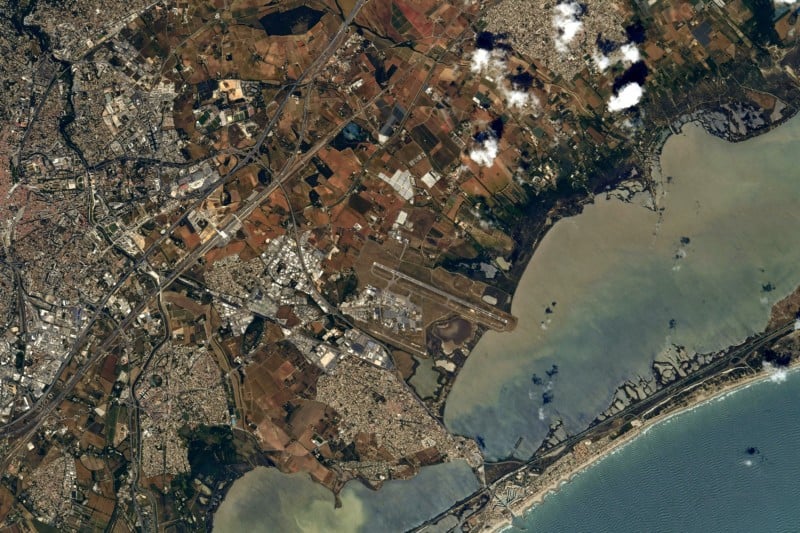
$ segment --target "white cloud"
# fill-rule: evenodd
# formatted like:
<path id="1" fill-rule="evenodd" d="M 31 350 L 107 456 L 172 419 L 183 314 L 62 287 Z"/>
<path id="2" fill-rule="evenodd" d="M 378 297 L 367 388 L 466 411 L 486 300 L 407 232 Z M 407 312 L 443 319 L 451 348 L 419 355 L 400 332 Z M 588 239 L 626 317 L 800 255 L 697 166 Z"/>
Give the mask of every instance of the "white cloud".
<path id="1" fill-rule="evenodd" d="M 489 67 L 491 56 L 491 52 L 480 48 L 477 48 L 473 53 L 471 63 L 471 71 L 475 73 L 479 73 Z"/>
<path id="2" fill-rule="evenodd" d="M 553 20 L 553 25 L 557 32 L 556 39 L 556 46 L 559 51 L 566 52 L 570 43 L 582 29 L 582 24 L 580 17 L 582 10 L 581 6 L 574 0 L 568 0 L 558 4 L 554 7 Z"/>
<path id="3" fill-rule="evenodd" d="M 503 51 L 499 50 L 488 50 L 477 48 L 472 52 L 470 69 L 473 73 L 484 75 L 488 77 L 499 78 L 506 75 L 507 68 L 506 57 Z M 538 105 L 538 101 L 535 96 L 528 93 L 520 89 L 518 85 L 512 83 L 510 89 L 502 85 L 499 88 L 506 100 L 508 107 L 513 108 L 523 108 L 531 104 Z"/>
<path id="4" fill-rule="evenodd" d="M 530 105 L 538 106 L 538 100 L 536 96 L 512 86 L 512 89 L 501 88 L 509 108 L 517 108 L 521 109 Z"/>
<path id="5" fill-rule="evenodd" d="M 506 91 L 505 95 L 508 102 L 508 106 L 513 108 L 517 107 L 521 108 L 527 106 L 529 95 L 523 91 L 512 90 Z"/>
<path id="6" fill-rule="evenodd" d="M 618 93 L 610 98 L 608 104 L 608 111 L 615 112 L 632 107 L 638 104 L 642 97 L 643 93 L 643 87 L 636 83 L 629 83 L 621 88 Z"/>
<path id="7" fill-rule="evenodd" d="M 633 43 L 628 43 L 623 45 L 616 51 L 609 55 L 605 55 L 601 51 L 597 50 L 593 53 L 592 57 L 597 69 L 602 72 L 606 71 L 610 66 L 619 63 L 623 63 L 626 67 L 641 60 L 641 55 L 637 46 Z"/>
<path id="8" fill-rule="evenodd" d="M 796 0 L 775 0 L 775 4 L 778 5 L 792 5 L 796 3 L 798 1 Z"/>
<path id="9" fill-rule="evenodd" d="M 596 51 L 592 56 L 594 62 L 599 71 L 603 72 L 608 69 L 611 65 L 611 58 L 605 55 L 600 52 Z"/>
<path id="10" fill-rule="evenodd" d="M 472 72 L 478 74 L 485 73 L 496 74 L 506 67 L 505 59 L 501 51 L 496 50 L 490 51 L 477 47 L 473 53 L 471 59 L 471 64 L 470 68 Z"/>
<path id="11" fill-rule="evenodd" d="M 475 147 L 470 150 L 469 157 L 476 163 L 481 166 L 490 167 L 494 164 L 494 161 L 499 152 L 499 144 L 497 138 L 490 133 L 484 140 Z"/>
<path id="12" fill-rule="evenodd" d="M 620 52 L 622 56 L 622 61 L 629 63 L 635 63 L 641 60 L 640 52 L 634 43 L 629 43 L 624 45 L 620 48 Z"/>

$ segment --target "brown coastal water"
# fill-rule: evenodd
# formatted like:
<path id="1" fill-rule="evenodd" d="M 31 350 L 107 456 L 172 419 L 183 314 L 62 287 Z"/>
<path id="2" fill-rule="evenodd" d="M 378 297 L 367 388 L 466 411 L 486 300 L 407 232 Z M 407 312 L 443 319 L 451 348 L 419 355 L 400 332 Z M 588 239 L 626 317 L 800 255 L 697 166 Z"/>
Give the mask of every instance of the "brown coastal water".
<path id="1" fill-rule="evenodd" d="M 380 491 L 374 492 L 356 480 L 347 484 L 341 494 L 342 508 L 334 509 L 334 494 L 302 474 L 286 475 L 273 468 L 260 467 L 248 473 L 234 483 L 214 518 L 214 533 L 317 532 L 404 531 L 443 511 L 478 488 L 478 482 L 469 466 L 463 460 L 424 468 L 411 480 L 386 482 Z"/>
<path id="2" fill-rule="evenodd" d="M 615 389 L 626 379 L 649 375 L 653 357 L 674 344 L 684 346 L 690 352 L 713 352 L 737 343 L 765 327 L 771 305 L 800 284 L 800 176 L 796 162 L 800 139 L 800 120 L 794 119 L 776 130 L 742 143 L 732 144 L 709 135 L 693 124 L 668 140 L 662 155 L 663 178 L 657 200 L 662 215 L 644 206 L 653 201 L 643 193 L 629 203 L 616 199 L 599 198 L 580 215 L 559 221 L 544 238 L 518 286 L 512 310 L 520 322 L 514 333 L 487 333 L 472 352 L 446 403 L 445 420 L 453 432 L 480 438 L 488 458 L 530 455 L 540 444 L 554 419 L 563 419 L 567 432 L 579 432 L 610 404 Z M 542 380 L 534 384 L 532 374 Z"/>
<path id="3" fill-rule="evenodd" d="M 663 178 L 657 201 L 662 215 L 644 206 L 653 201 L 642 194 L 629 203 L 600 197 L 579 216 L 559 221 L 543 240 L 518 287 L 512 310 L 521 322 L 513 333 L 487 333 L 473 351 L 449 398 L 444 415 L 452 431 L 481 438 L 488 458 L 530 454 L 537 448 L 553 419 L 562 418 L 568 431 L 579 432 L 609 405 L 615 388 L 626 379 L 648 374 L 654 356 L 676 343 L 691 351 L 708 352 L 725 348 L 764 328 L 772 304 L 800 284 L 800 176 L 795 161 L 800 145 L 800 118 L 769 133 L 741 144 L 729 144 L 690 125 L 667 142 L 662 156 Z M 388 483 L 377 493 L 355 482 L 347 485 L 341 495 L 343 508 L 334 510 L 332 495 L 302 475 L 287 476 L 272 469 L 256 468 L 235 483 L 215 517 L 215 531 L 404 531 L 477 489 L 477 481 L 465 463 L 453 463 L 424 469 L 414 480 Z M 424 389 L 432 385 L 423 380 L 414 385 Z M 531 377 L 535 372 L 542 384 L 534 384 Z"/>

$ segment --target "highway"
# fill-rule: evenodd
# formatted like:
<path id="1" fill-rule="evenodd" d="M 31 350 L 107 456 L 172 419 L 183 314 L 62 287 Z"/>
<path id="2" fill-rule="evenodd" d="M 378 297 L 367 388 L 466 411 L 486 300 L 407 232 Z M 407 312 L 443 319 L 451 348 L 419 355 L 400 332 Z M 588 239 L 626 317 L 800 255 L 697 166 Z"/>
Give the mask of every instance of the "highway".
<path id="1" fill-rule="evenodd" d="M 42 397 L 32 408 L 0 428 L 0 438 L 18 438 L 16 445 L 5 455 L 0 465 L 4 469 L 21 445 L 31 437 L 47 417 L 72 390 L 88 369 L 102 358 L 124 330 L 132 323 L 158 293 L 173 282 L 185 271 L 194 266 L 197 260 L 217 245 L 222 237 L 219 232 L 191 252 L 140 301 L 125 318 L 108 334 L 100 345 L 93 348 L 94 353 L 58 391 L 53 390 L 58 379 L 49 385 Z M 228 174 L 206 188 L 203 195 L 190 206 L 189 211 L 198 208 L 222 182 L 254 159 L 284 110 L 293 91 L 307 78 L 316 74 L 338 48 L 350 24 L 367 0 L 358 0 L 324 51 L 301 76 L 287 87 L 286 95 L 255 144 Z M 96 310 L 73 344 L 72 348 L 59 369 L 58 376 L 62 375 L 83 347 L 94 325 L 102 314 L 109 300 L 135 272 L 145 265 L 148 259 L 178 226 L 184 217 L 173 223 L 161 237 L 148 248 L 119 279 L 97 306 Z M 226 233 L 239 224 L 238 220 L 247 218 L 262 202 L 298 170 L 304 167 L 319 150 L 330 142 L 347 122 L 345 121 L 321 140 L 311 149 L 293 163 L 291 159 L 272 183 L 264 189 L 244 202 L 242 207 L 228 223 L 222 231 Z"/>
<path id="2" fill-rule="evenodd" d="M 138 387 L 146 373 L 147 368 L 159 350 L 171 337 L 169 322 L 165 319 L 164 328 L 164 337 L 152 349 L 142 365 L 141 371 L 135 380 L 131 383 L 129 388 L 130 396 L 128 402 L 128 424 L 129 432 L 128 436 L 131 444 L 131 462 L 134 466 L 131 470 L 131 503 L 135 510 L 138 522 L 143 531 L 157 530 L 158 521 L 157 512 L 157 506 L 153 500 L 152 494 L 148 491 L 142 491 L 149 502 L 149 506 L 153 513 L 152 517 L 146 516 L 139 503 L 137 497 L 139 493 L 139 480 L 141 468 L 142 453 L 141 449 L 140 412 L 140 404 L 138 396 Z M 157 302 L 160 311 L 165 318 L 168 316 L 163 306 L 163 300 L 160 293 Z"/>
<path id="3" fill-rule="evenodd" d="M 676 398 L 693 390 L 707 381 L 741 365 L 742 360 L 760 348 L 771 345 L 794 331 L 794 320 L 782 326 L 755 336 L 741 344 L 725 351 L 715 360 L 691 374 L 663 388 L 646 398 L 568 438 L 553 448 L 541 448 L 527 461 L 510 460 L 486 464 L 501 464 L 516 465 L 514 468 L 445 511 L 419 525 L 410 531 L 417 532 L 451 514 L 459 513 L 469 508 L 469 514 L 475 514 L 476 505 L 486 506 L 491 500 L 495 489 L 508 479 L 527 470 L 541 472 L 567 454 L 579 443 L 587 439 L 596 440 L 616 428 L 622 421 L 638 419 L 644 421 L 658 414 L 660 410 Z"/>

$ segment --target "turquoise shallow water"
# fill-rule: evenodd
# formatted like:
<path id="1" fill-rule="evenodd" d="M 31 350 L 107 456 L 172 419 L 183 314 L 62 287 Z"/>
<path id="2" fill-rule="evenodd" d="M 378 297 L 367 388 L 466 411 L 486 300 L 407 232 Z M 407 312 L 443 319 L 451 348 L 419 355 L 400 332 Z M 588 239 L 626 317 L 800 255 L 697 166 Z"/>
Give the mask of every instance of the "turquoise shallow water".
<path id="1" fill-rule="evenodd" d="M 559 492 L 550 496 L 516 525 L 513 531 L 558 532 L 800 532 L 800 374 L 793 372 L 784 383 L 762 382 L 667 420 L 577 477 Z M 748 446 L 759 450 L 753 456 L 747 453 Z"/>

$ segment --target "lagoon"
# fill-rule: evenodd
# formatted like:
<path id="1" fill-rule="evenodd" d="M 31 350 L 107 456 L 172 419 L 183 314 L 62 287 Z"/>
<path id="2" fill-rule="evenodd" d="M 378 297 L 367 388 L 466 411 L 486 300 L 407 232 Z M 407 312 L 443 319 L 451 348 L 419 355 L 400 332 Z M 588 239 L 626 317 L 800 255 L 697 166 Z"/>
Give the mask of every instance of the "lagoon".
<path id="1" fill-rule="evenodd" d="M 796 531 L 800 520 L 800 509 L 796 504 L 800 495 L 800 464 L 797 460 L 800 437 L 800 374 L 792 371 L 784 384 L 777 379 L 760 382 L 666 420 L 581 474 L 518 521 L 511 531 L 570 532 L 708 532 Z"/>
<path id="2" fill-rule="evenodd" d="M 357 481 L 348 482 L 341 494 L 342 507 L 335 510 L 333 494 L 304 474 L 286 475 L 273 468 L 258 467 L 235 482 L 214 517 L 214 533 L 237 533 L 243 531 L 251 533 L 264 533 L 277 531 L 313 533 L 317 532 L 404 531 L 445 510 L 478 489 L 478 482 L 469 466 L 463 460 L 420 469 L 420 473 L 410 480 L 388 482 L 376 493 Z"/>
<path id="3" fill-rule="evenodd" d="M 540 243 L 515 293 L 512 310 L 520 325 L 511 333 L 488 332 L 473 350 L 446 403 L 445 420 L 451 431 L 471 437 L 480 436 L 487 459 L 529 456 L 538 448 L 554 421 L 560 419 L 569 433 L 578 433 L 610 405 L 615 390 L 624 380 L 650 375 L 653 358 L 677 344 L 691 352 L 714 352 L 738 343 L 766 326 L 771 306 L 800 284 L 800 174 L 796 169 L 796 154 L 800 146 L 800 120 L 796 118 L 768 133 L 736 145 L 712 136 L 696 125 L 685 126 L 682 133 L 669 138 L 661 155 L 662 173 L 654 210 L 652 198 L 640 193 L 627 203 L 614 195 L 599 197 L 579 215 L 558 221 Z M 542 379 L 538 385 L 532 381 L 533 373 Z"/>
<path id="4" fill-rule="evenodd" d="M 776 130 L 742 143 L 732 145 L 690 125 L 667 141 L 662 154 L 662 175 L 656 199 L 640 194 L 625 202 L 615 195 L 599 197 L 578 216 L 559 221 L 543 239 L 516 291 L 512 311 L 520 320 L 514 333 L 486 333 L 470 356 L 446 404 L 445 420 L 451 431 L 481 439 L 487 459 L 528 456 L 536 450 L 554 420 L 561 418 L 568 433 L 582 430 L 609 405 L 616 387 L 627 379 L 649 375 L 653 358 L 673 345 L 682 345 L 690 352 L 713 352 L 737 343 L 766 327 L 771 305 L 800 285 L 800 174 L 795 169 L 795 154 L 800 148 L 800 119 L 794 119 Z M 729 513 L 745 526 L 772 518 L 776 531 L 800 517 L 780 518 L 776 504 L 799 495 L 782 483 L 798 473 L 780 474 L 791 453 L 800 443 L 800 413 L 784 405 L 800 391 L 800 376 L 783 386 L 759 385 L 733 396 L 737 401 L 723 402 L 666 423 L 591 469 L 531 513 L 518 525 L 539 531 L 701 531 L 726 509 L 718 506 L 695 523 L 691 505 L 703 497 L 739 506 Z M 401 531 L 419 523 L 474 491 L 479 485 L 466 463 L 455 463 L 426 468 L 413 480 L 389 482 L 377 493 L 353 481 L 341 493 L 342 509 L 334 509 L 332 495 L 306 477 L 259 468 L 236 481 L 215 517 L 215 531 Z M 686 477 L 694 471 L 719 482 L 719 493 Z M 761 455 L 755 459 L 742 455 L 748 446 L 758 446 Z M 651 497 L 638 507 L 638 491 Z M 757 409 L 748 416 L 742 408 Z"/>

